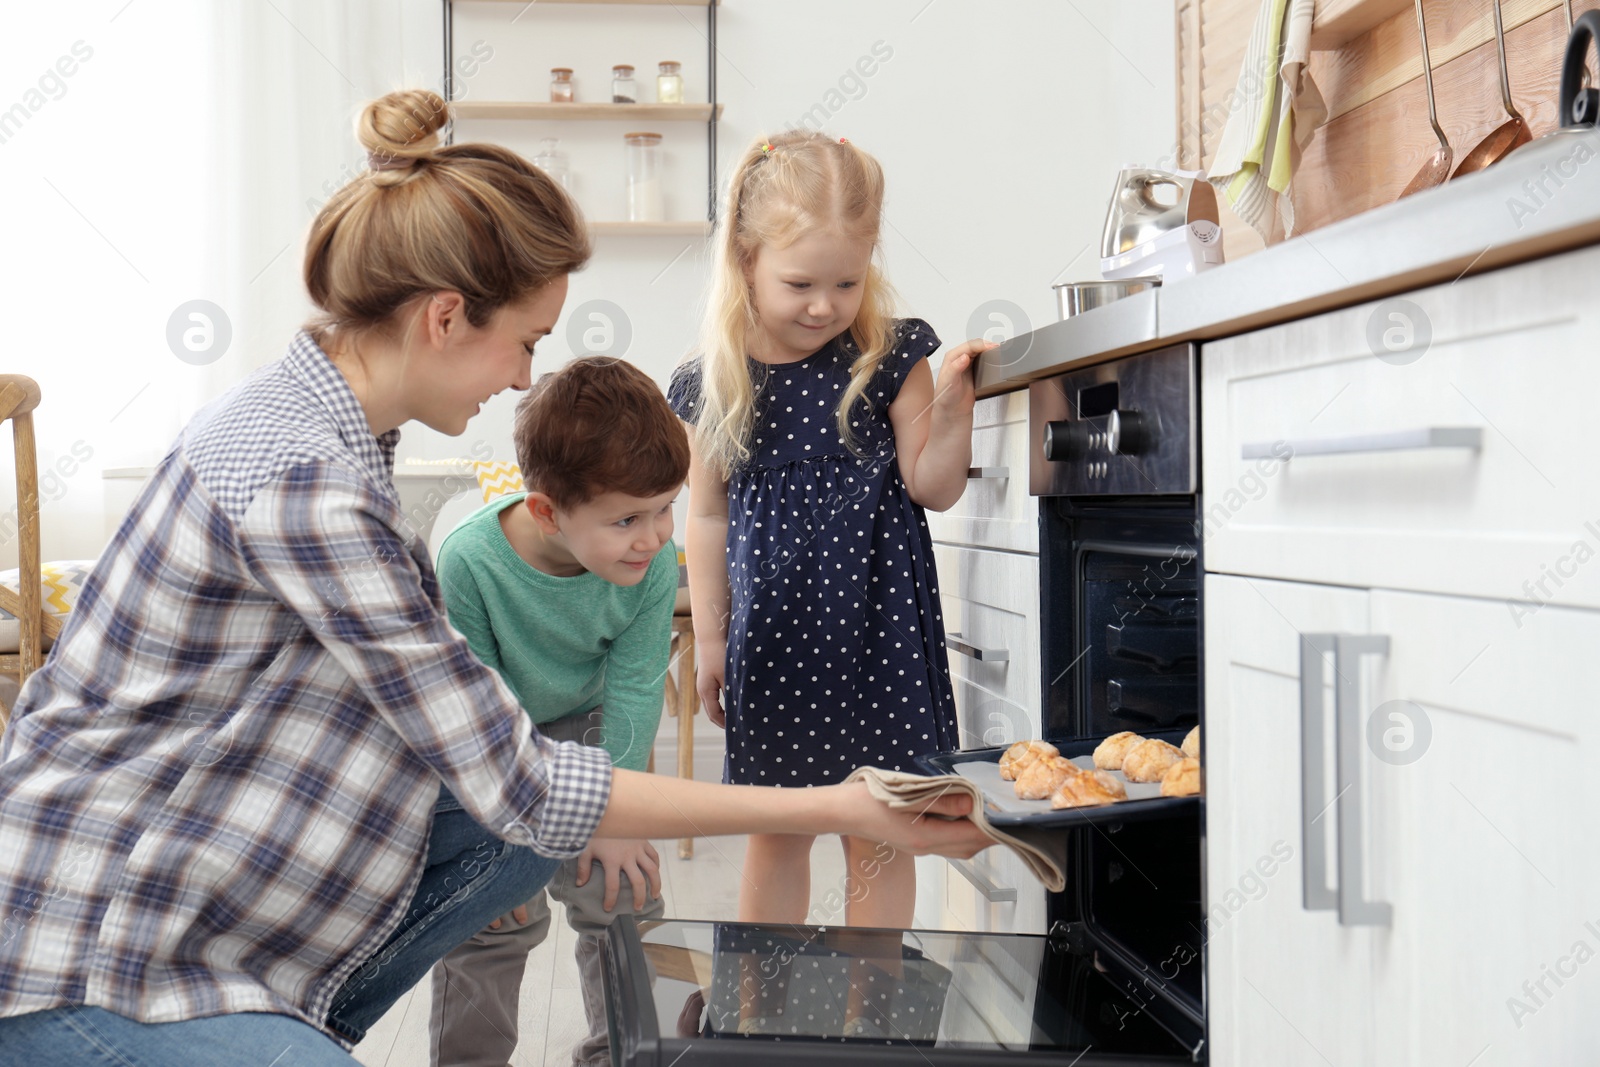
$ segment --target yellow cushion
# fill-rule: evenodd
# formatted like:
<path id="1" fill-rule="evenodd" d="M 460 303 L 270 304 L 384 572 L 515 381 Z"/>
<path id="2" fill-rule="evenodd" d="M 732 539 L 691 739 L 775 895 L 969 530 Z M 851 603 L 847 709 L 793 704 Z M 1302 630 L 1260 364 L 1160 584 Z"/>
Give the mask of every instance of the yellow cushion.
<path id="1" fill-rule="evenodd" d="M 43 597 L 43 610 L 46 615 L 63 616 L 70 613 L 85 580 L 95 564 L 95 560 L 50 561 L 41 568 L 41 586 Z M 15 616 L 0 609 L 0 654 L 18 652 L 20 645 L 20 623 Z M 15 592 L 20 592 L 18 568 L 0 572 L 0 584 Z M 44 647 L 49 647 L 49 638 L 44 639 Z"/>
<path id="2" fill-rule="evenodd" d="M 484 502 L 488 503 L 502 495 L 523 491 L 525 488 L 520 469 L 515 462 L 503 461 L 472 461 Z"/>

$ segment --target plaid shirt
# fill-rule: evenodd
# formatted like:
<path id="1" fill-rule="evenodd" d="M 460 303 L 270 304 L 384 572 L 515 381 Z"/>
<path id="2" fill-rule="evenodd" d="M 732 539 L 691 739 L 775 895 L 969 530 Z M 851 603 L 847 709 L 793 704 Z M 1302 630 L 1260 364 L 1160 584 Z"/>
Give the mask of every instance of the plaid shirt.
<path id="1" fill-rule="evenodd" d="M 446 620 L 425 546 L 408 534 L 391 477 L 396 431 L 375 438 L 353 391 L 309 335 L 302 332 L 286 354 L 197 415 L 162 462 L 93 571 L 46 666 L 27 682 L 0 757 L 0 1017 L 83 1003 L 150 1023 L 253 1011 L 289 1014 L 320 1027 L 335 991 L 397 928 L 417 886 L 441 779 L 475 819 L 508 841 L 565 859 L 582 851 L 609 799 L 610 764 L 604 750 L 541 738 L 496 673 L 482 664 Z"/>

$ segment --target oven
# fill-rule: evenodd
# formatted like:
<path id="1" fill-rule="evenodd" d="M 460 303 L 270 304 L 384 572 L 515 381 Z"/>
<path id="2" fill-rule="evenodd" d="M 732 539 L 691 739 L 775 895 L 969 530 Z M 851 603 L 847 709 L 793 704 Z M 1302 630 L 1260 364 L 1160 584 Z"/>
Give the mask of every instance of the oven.
<path id="1" fill-rule="evenodd" d="M 1205 1062 L 1203 871 L 1203 801 L 1191 796 L 1036 814 L 989 814 L 1048 832 L 1065 857 L 1066 888 L 1048 898 L 1048 935 L 674 921 L 637 924 L 624 916 L 613 928 L 604 955 L 614 1063 L 666 1067 L 681 1062 L 961 1065 L 1131 1065 Z M 1038 691 L 1044 735 L 1065 755 L 1083 757 L 1110 733 L 1127 730 L 1177 743 L 1201 718 L 1196 353 L 1183 345 L 1062 374 L 1030 384 L 1030 491 L 1040 499 L 1042 670 Z M 933 773 L 988 771 L 1004 748 L 929 754 L 922 762 Z"/>

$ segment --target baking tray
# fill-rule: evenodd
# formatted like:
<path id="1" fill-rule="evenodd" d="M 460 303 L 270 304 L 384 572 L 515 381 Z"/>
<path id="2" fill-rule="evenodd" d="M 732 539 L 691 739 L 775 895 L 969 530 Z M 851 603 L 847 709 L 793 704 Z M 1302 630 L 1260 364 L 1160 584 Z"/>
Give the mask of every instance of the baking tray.
<path id="1" fill-rule="evenodd" d="M 1079 808 L 1051 809 L 1049 800 L 1024 800 L 1016 797 L 1013 782 L 1000 778 L 998 762 L 1008 746 L 931 754 L 916 761 L 931 774 L 955 774 L 976 782 L 985 797 L 987 819 L 993 826 L 1048 828 L 1081 826 L 1090 823 L 1119 823 L 1169 817 L 1187 812 L 1198 812 L 1200 796 L 1161 797 L 1159 783 L 1131 783 L 1118 771 L 1107 772 L 1124 783 L 1130 798 L 1113 804 Z M 1103 738 L 1072 741 L 1051 741 L 1062 754 L 1084 769 L 1093 769 L 1092 753 Z M 1140 736 L 1163 739 L 1177 746 L 1188 731 L 1151 732 Z"/>

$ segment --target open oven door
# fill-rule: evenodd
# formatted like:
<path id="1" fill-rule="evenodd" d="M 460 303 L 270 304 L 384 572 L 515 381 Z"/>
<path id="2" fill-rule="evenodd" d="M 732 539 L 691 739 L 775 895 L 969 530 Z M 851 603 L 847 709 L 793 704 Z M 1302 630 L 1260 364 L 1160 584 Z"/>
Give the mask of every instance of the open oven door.
<path id="1" fill-rule="evenodd" d="M 1187 1048 L 1150 1012 L 1138 1010 L 1101 970 L 1100 957 L 1063 937 L 680 921 L 638 924 L 622 915 L 612 927 L 604 957 L 613 1062 L 620 1067 L 667 1067 L 679 1063 L 813 1063 L 964 1067 L 980 1065 L 1147 1065 L 1204 1062 L 1199 1040 Z"/>

